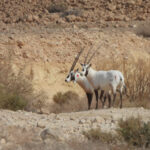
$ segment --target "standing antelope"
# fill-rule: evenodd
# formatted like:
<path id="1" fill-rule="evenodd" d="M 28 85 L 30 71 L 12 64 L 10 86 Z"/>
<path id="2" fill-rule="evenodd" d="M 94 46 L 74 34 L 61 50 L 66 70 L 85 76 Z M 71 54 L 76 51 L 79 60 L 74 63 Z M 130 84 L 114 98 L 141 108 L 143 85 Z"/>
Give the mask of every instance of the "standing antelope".
<path id="1" fill-rule="evenodd" d="M 99 91 L 95 90 L 94 89 L 90 83 L 89 83 L 88 79 L 79 72 L 78 71 L 77 69 L 75 72 L 73 70 L 80 56 L 83 51 L 83 49 L 81 49 L 81 50 L 76 57 L 72 65 L 69 73 L 65 80 L 67 82 L 73 81 L 78 83 L 80 87 L 84 90 L 87 96 L 88 102 L 88 109 L 90 109 L 93 96 L 93 92 L 95 92 L 96 100 L 96 110 L 98 107 L 98 92 Z M 102 90 L 101 95 L 100 97 L 102 98 L 104 91 L 103 92 Z M 85 57 L 85 61 L 84 61 L 85 63 L 88 55 Z"/>
<path id="2" fill-rule="evenodd" d="M 120 87 L 118 91 L 120 92 L 120 108 L 122 108 L 122 91 L 124 86 L 125 88 L 124 79 L 124 78 L 121 72 L 117 70 L 101 71 L 97 71 L 91 68 L 91 66 L 90 62 L 93 57 L 95 54 L 95 52 L 94 52 L 87 63 L 81 64 L 82 68 L 82 72 L 84 76 L 85 75 L 90 83 L 93 87 L 93 88 L 98 90 L 99 89 L 104 90 L 106 95 L 108 96 L 109 100 L 109 107 L 111 107 L 111 102 L 110 91 L 112 91 L 113 95 L 113 104 L 114 104 L 116 96 L 117 87 L 119 86 Z"/>

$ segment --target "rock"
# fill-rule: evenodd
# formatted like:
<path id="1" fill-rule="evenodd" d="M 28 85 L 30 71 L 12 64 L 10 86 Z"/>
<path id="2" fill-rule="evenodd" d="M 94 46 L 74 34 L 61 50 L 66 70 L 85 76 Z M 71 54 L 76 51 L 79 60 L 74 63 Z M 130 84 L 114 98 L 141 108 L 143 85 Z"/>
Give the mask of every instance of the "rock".
<path id="1" fill-rule="evenodd" d="M 77 16 L 73 15 L 69 15 L 65 17 L 67 22 L 71 22 L 80 21 L 81 18 Z"/>
<path id="2" fill-rule="evenodd" d="M 55 14 L 51 14 L 49 17 L 50 21 L 54 21 L 59 20 L 60 16 L 59 18 L 59 14 L 53 13 Z"/>
<path id="3" fill-rule="evenodd" d="M 28 15 L 26 20 L 29 22 L 32 22 L 33 20 L 33 16 L 32 15 Z"/>
<path id="4" fill-rule="evenodd" d="M 39 121 L 37 124 L 37 127 L 44 128 L 46 127 L 46 125 L 43 121 Z"/>
<path id="5" fill-rule="evenodd" d="M 108 6 L 108 10 L 112 11 L 116 9 L 116 5 L 110 4 Z"/>
<path id="6" fill-rule="evenodd" d="M 91 123 L 100 123 L 106 121 L 104 119 L 99 117 L 96 117 L 91 119 Z"/>
<path id="7" fill-rule="evenodd" d="M 48 129 L 43 130 L 40 135 L 42 139 L 42 140 L 49 139 L 53 139 L 63 141 L 64 140 L 62 132 L 58 129 L 54 129 L 56 130 L 52 129 L 48 128 Z"/>
<path id="8" fill-rule="evenodd" d="M 83 120 L 82 118 L 80 121 L 79 119 L 79 124 L 84 124 L 85 122 L 84 118 Z"/>
<path id="9" fill-rule="evenodd" d="M 120 14 L 116 15 L 114 18 L 114 21 L 120 21 L 124 20 L 124 15 L 120 15 L 122 14 L 118 15 Z"/>
<path id="10" fill-rule="evenodd" d="M 39 21 L 39 17 L 35 15 L 31 18 L 33 18 L 33 20 L 38 22 Z"/>
<path id="11" fill-rule="evenodd" d="M 0 141 L 1 144 L 6 144 L 6 141 L 3 137 Z"/>

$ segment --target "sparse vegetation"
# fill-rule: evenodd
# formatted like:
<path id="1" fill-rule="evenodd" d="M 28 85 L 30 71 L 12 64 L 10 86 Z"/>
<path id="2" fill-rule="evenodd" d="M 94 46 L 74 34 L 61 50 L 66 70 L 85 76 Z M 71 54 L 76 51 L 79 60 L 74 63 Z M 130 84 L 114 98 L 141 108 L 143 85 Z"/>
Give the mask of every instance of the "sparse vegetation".
<path id="1" fill-rule="evenodd" d="M 125 121 L 121 120 L 119 123 L 120 130 L 119 128 L 118 133 L 123 137 L 125 141 L 131 145 L 135 146 L 148 148 L 150 145 L 150 122 L 146 123 L 144 123 L 139 119 L 141 118 L 134 118 L 132 117 Z"/>
<path id="2" fill-rule="evenodd" d="M 0 108 L 4 109 L 8 109 L 16 111 L 17 110 L 22 110 L 26 108 L 27 104 L 27 102 L 24 98 L 17 94 L 13 93 L 4 92 L 4 94 L 1 90 L 0 97 Z"/>
<path id="3" fill-rule="evenodd" d="M 47 8 L 50 13 L 64 12 L 68 9 L 66 8 L 68 8 L 66 3 L 55 3 L 57 4 L 52 4 Z"/>
<path id="4" fill-rule="evenodd" d="M 102 143 L 105 143 L 110 144 L 118 142 L 117 141 L 118 136 L 117 138 L 117 136 L 110 133 L 102 132 L 100 128 L 96 128 L 98 129 L 92 129 L 88 131 L 84 131 L 83 134 L 84 135 L 89 139 L 87 140 L 98 141 Z"/>
<path id="5" fill-rule="evenodd" d="M 72 99 L 76 100 L 74 99 L 79 100 L 79 97 L 75 92 L 69 91 L 64 93 L 60 92 L 56 93 L 53 98 L 54 102 L 61 105 L 65 103 L 67 103 Z"/>
<path id="6" fill-rule="evenodd" d="M 137 35 L 142 36 L 146 38 L 150 37 L 150 23 L 143 23 L 145 24 L 141 24 L 136 27 L 135 31 Z"/>
<path id="7" fill-rule="evenodd" d="M 9 64 L 0 64 L 0 108 L 3 109 L 8 109 L 16 111 L 17 110 L 24 110 L 38 112 L 36 111 L 41 111 L 41 107 L 43 107 L 45 98 L 46 98 L 44 94 L 43 93 L 45 92 L 39 93 L 34 93 L 32 85 L 30 81 L 24 77 L 24 76 L 21 71 L 22 69 L 21 67 L 20 72 L 19 70 L 18 74 L 14 74 L 14 73 L 11 67 L 11 63 Z"/>
<path id="8" fill-rule="evenodd" d="M 54 104 L 54 105 L 50 107 L 51 112 L 55 113 L 68 112 L 79 111 L 88 109 L 87 108 L 87 104 L 84 98 L 80 98 L 77 93 L 76 93 L 72 91 L 68 91 L 64 93 L 60 92 L 56 93 L 53 98 Z"/>
<path id="9" fill-rule="evenodd" d="M 61 17 L 65 17 L 69 15 L 81 16 L 82 15 L 82 11 L 79 9 L 72 9 L 74 10 L 69 10 L 64 12 L 61 16 Z"/>
<path id="10" fill-rule="evenodd" d="M 135 118 L 131 117 L 125 121 L 121 120 L 119 122 L 119 128 L 115 131 L 117 131 L 117 134 L 114 135 L 114 134 L 103 132 L 98 128 L 96 129 L 92 129 L 88 131 L 84 131 L 83 134 L 88 140 L 93 141 L 98 141 L 98 142 L 111 144 L 122 143 L 123 141 L 123 140 L 132 147 L 133 146 L 147 148 L 149 148 L 150 144 L 150 122 L 146 123 L 143 123 L 140 118 Z"/>

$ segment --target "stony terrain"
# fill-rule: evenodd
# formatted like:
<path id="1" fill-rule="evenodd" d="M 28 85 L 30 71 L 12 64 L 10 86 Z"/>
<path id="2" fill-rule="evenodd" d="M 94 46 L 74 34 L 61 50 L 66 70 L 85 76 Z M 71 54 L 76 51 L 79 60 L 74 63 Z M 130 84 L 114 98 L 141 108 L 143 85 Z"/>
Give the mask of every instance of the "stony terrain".
<path id="1" fill-rule="evenodd" d="M 5 1 L 1 1 L 0 4 L 0 17 L 1 23 L 12 24 L 24 23 L 31 24 L 40 24 L 47 25 L 52 23 L 61 25 L 68 26 L 72 23 L 76 23 L 77 24 L 83 22 L 86 24 L 98 24 L 102 26 L 105 26 L 105 21 L 111 22 L 116 21 L 123 21 L 127 22 L 133 20 L 140 20 L 140 21 L 149 19 L 150 17 L 150 1 L 148 0 L 107 0 L 109 1 L 103 0 L 93 0 L 95 1 L 87 0 L 63 0 L 59 1 L 55 0 L 47 0 L 43 1 L 39 0 L 25 0 L 27 1 L 19 0 L 9 0 Z"/>
<path id="2" fill-rule="evenodd" d="M 150 121 L 150 111 L 142 108 L 133 108 L 115 109 L 111 108 L 113 109 L 93 110 L 80 112 L 70 113 L 55 114 L 45 115 L 43 114 L 41 115 L 30 112 L 20 111 L 14 112 L 6 110 L 0 110 L 0 148 L 1 150 L 9 149 L 10 147 L 14 148 L 18 150 L 22 147 L 23 148 L 27 148 L 27 146 L 31 145 L 33 149 L 33 147 L 38 145 L 41 146 L 43 142 L 45 142 L 45 146 L 51 143 L 52 140 L 56 140 L 58 142 L 66 142 L 70 140 L 75 139 L 81 142 L 86 141 L 86 139 L 83 135 L 83 131 L 85 131 L 96 128 L 100 128 L 104 131 L 113 133 L 117 127 L 117 122 L 121 119 L 125 120 L 131 116 L 136 117 L 141 117 L 144 122 Z"/>

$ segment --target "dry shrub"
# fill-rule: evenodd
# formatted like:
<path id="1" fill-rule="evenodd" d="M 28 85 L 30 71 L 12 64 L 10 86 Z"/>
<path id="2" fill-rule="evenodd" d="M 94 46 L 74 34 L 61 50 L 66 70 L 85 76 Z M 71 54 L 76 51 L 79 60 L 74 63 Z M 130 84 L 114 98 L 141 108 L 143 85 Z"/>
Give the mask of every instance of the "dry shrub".
<path id="1" fill-rule="evenodd" d="M 32 90 L 32 88 L 30 84 L 25 80 L 21 74 L 18 74 L 18 76 L 15 76 L 11 68 L 11 65 L 7 64 L 0 64 L 0 108 L 6 109 L 17 110 L 22 109 L 26 109 L 27 107 L 27 103 L 28 103 L 26 95 L 29 94 L 31 94 Z"/>
<path id="2" fill-rule="evenodd" d="M 72 9 L 74 10 L 69 10 L 64 12 L 61 16 L 61 17 L 65 17 L 69 15 L 81 16 L 82 14 L 82 10 L 80 9 Z"/>
<path id="3" fill-rule="evenodd" d="M 85 98 L 80 98 L 77 93 L 76 93 L 72 91 L 69 91 L 64 93 L 60 92 L 56 93 L 53 98 L 54 103 L 50 108 L 51 112 L 55 113 L 68 112 L 72 112 L 77 111 L 86 110 L 87 105 L 84 99 Z"/>
<path id="4" fill-rule="evenodd" d="M 71 100 L 70 99 L 78 100 L 79 98 L 79 97 L 76 93 L 71 91 L 68 91 L 64 93 L 60 92 L 56 93 L 53 98 L 54 102 L 60 105 L 65 104 L 63 103 L 67 103 Z"/>
<path id="5" fill-rule="evenodd" d="M 148 23 L 141 24 L 136 27 L 135 32 L 137 35 L 145 37 L 150 37 L 150 23 L 146 22 Z"/>
<path id="6" fill-rule="evenodd" d="M 150 122 L 148 123 L 144 123 L 139 119 L 141 118 L 134 118 L 132 117 L 126 120 L 127 121 L 120 120 L 119 125 L 120 129 L 118 129 L 118 133 L 123 137 L 125 141 L 131 145 L 135 146 L 148 148 L 150 145 Z"/>
<path id="7" fill-rule="evenodd" d="M 113 54 L 109 57 L 112 59 L 106 59 L 98 60 L 102 63 L 97 63 L 96 69 L 103 70 L 120 70 L 123 74 L 125 79 L 125 83 L 127 87 L 127 93 L 129 97 L 125 97 L 130 101 L 124 103 L 126 103 L 126 106 L 130 106 L 130 104 L 131 102 L 131 106 L 140 106 L 148 108 L 150 108 L 150 100 L 149 102 L 150 96 L 150 60 L 138 59 L 139 60 L 130 59 L 126 57 L 122 56 L 117 56 L 114 54 Z"/>
<path id="8" fill-rule="evenodd" d="M 97 142 L 110 145 L 113 146 L 117 146 L 114 148 L 116 148 L 120 145 L 124 145 L 121 143 L 124 143 L 127 147 L 127 145 L 133 149 L 136 147 L 140 147 L 144 149 L 150 147 L 150 122 L 146 123 L 142 122 L 140 118 L 136 118 L 130 117 L 132 118 L 128 118 L 126 121 L 120 120 L 119 123 L 119 128 L 116 129 L 116 134 L 115 134 L 104 132 L 101 131 L 100 128 L 94 129 L 92 129 L 88 131 L 84 131 L 83 134 L 88 140 L 93 142 Z"/>
<path id="9" fill-rule="evenodd" d="M 44 106 L 46 97 L 43 93 L 44 92 L 38 93 L 34 93 L 34 89 L 33 89 L 31 81 L 26 78 L 25 77 L 21 70 L 23 70 L 23 68 L 20 68 L 20 70 L 16 75 L 12 69 L 11 63 L 0 63 L 0 108 L 6 109 L 17 110 L 24 110 L 37 112 L 41 112 L 41 108 Z"/>
<path id="10" fill-rule="evenodd" d="M 50 13 L 64 12 L 68 9 L 68 7 L 66 3 L 62 2 L 60 3 L 56 3 L 52 4 L 47 8 Z"/>
<path id="11" fill-rule="evenodd" d="M 88 138 L 88 140 L 94 141 L 98 141 L 102 143 L 113 144 L 117 143 L 118 139 L 118 137 L 117 136 L 110 133 L 104 132 L 101 131 L 100 128 L 96 128 L 98 129 L 92 129 L 88 131 L 84 131 L 83 134 L 84 136 Z"/>

